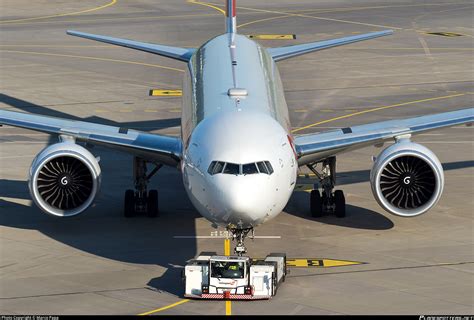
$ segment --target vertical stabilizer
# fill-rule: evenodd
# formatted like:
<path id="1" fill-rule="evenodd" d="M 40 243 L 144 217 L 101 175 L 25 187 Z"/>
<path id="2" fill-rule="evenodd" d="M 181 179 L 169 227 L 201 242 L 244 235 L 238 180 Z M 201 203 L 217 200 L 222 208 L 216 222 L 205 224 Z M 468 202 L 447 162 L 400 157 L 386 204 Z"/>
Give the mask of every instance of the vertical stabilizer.
<path id="1" fill-rule="evenodd" d="M 236 33 L 237 29 L 236 20 L 236 0 L 225 0 L 226 2 L 226 32 L 229 33 Z"/>

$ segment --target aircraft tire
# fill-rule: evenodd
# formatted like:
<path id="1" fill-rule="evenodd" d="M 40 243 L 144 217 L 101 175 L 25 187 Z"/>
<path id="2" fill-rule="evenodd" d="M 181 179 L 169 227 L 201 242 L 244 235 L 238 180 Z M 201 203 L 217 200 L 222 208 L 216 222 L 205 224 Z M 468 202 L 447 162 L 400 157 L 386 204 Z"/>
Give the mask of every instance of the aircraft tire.
<path id="1" fill-rule="evenodd" d="M 156 190 L 150 190 L 148 194 L 147 203 L 147 216 L 151 218 L 155 218 L 156 217 L 159 215 L 158 202 L 158 191 Z"/>
<path id="2" fill-rule="evenodd" d="M 133 217 L 135 213 L 135 196 L 134 191 L 129 189 L 130 190 L 126 190 L 124 198 L 124 216 L 127 218 Z"/>
<path id="3" fill-rule="evenodd" d="M 342 190 L 336 190 L 334 193 L 335 210 L 334 214 L 335 212 L 336 217 L 341 218 L 345 217 L 346 215 L 346 207 L 345 198 L 344 194 Z"/>
<path id="4" fill-rule="evenodd" d="M 319 217 L 323 216 L 323 208 L 321 196 L 319 190 L 312 190 L 310 196 L 310 209 L 312 217 Z"/>

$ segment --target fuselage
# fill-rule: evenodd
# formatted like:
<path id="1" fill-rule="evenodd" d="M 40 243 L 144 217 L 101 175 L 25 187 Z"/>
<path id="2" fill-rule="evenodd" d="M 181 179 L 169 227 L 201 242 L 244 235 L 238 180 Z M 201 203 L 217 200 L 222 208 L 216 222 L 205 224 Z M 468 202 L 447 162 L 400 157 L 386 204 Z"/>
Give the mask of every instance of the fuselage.
<path id="1" fill-rule="evenodd" d="M 198 49 L 189 62 L 184 80 L 182 118 L 183 160 L 181 166 L 185 188 L 193 204 L 202 215 L 212 222 L 222 226 L 236 228 L 251 228 L 279 214 L 287 203 L 293 191 L 296 181 L 297 164 L 290 129 L 289 115 L 279 74 L 276 64 L 263 47 L 244 36 L 235 34 L 223 34 L 210 40 Z"/>

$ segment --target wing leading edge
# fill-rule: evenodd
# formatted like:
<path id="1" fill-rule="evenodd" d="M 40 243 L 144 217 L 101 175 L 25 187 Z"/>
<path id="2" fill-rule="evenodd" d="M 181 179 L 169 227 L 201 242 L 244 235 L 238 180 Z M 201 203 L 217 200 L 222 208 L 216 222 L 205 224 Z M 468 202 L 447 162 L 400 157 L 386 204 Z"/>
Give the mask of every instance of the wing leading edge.
<path id="1" fill-rule="evenodd" d="M 110 44 L 129 48 L 159 55 L 181 61 L 188 62 L 192 56 L 196 49 L 191 49 L 176 47 L 141 42 L 125 39 L 116 38 L 107 36 L 93 34 L 70 30 L 66 32 L 69 35 L 80 37 Z"/>
<path id="2" fill-rule="evenodd" d="M 181 141 L 179 138 L 153 134 L 111 126 L 98 124 L 87 122 L 63 119 L 39 115 L 29 114 L 4 110 L 0 110 L 0 124 L 29 129 L 46 133 L 70 136 L 80 141 L 87 142 L 91 144 L 100 145 L 134 154 L 150 160 L 177 167 L 180 161 L 181 155 Z"/>
<path id="3" fill-rule="evenodd" d="M 432 130 L 464 124 L 469 124 L 474 122 L 474 108 L 470 108 L 461 110 L 398 120 L 392 120 L 344 128 L 332 131 L 296 136 L 295 139 L 295 144 L 298 157 L 298 164 L 301 166 L 314 162 L 339 153 L 361 148 L 367 146 L 380 144 L 388 140 L 410 134 L 412 135 Z"/>
<path id="4" fill-rule="evenodd" d="M 393 30 L 383 30 L 385 31 L 375 32 L 359 35 L 340 38 L 309 43 L 282 47 L 272 48 L 266 49 L 268 51 L 275 61 L 279 61 L 290 58 L 320 50 L 331 48 L 338 46 L 349 44 L 357 42 L 376 38 L 393 34 Z"/>

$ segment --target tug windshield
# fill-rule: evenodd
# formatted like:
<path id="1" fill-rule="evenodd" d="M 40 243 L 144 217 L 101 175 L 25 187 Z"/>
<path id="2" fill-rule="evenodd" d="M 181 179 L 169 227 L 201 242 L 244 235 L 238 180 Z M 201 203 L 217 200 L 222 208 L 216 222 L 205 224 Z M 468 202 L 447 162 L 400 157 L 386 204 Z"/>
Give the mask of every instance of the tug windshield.
<path id="1" fill-rule="evenodd" d="M 211 277 L 222 278 L 229 278 L 231 279 L 244 278 L 244 262 L 228 261 L 211 261 Z"/>

